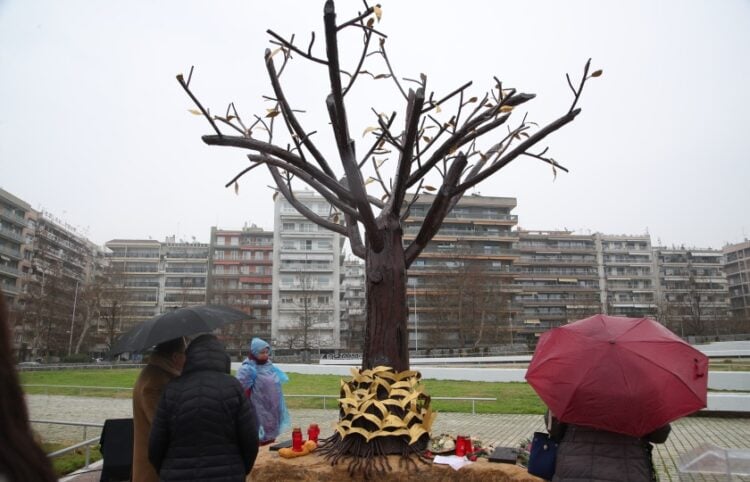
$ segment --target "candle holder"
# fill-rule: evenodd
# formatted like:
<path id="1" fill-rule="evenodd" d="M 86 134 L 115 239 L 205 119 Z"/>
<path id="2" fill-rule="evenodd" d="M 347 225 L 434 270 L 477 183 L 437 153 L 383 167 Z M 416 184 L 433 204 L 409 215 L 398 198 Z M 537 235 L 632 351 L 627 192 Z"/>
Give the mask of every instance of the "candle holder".
<path id="1" fill-rule="evenodd" d="M 292 450 L 296 452 L 301 452 L 303 449 L 303 442 L 301 429 L 299 427 L 295 427 L 292 432 Z"/>
<path id="2" fill-rule="evenodd" d="M 318 441 L 318 437 L 320 433 L 320 430 L 317 424 L 311 424 L 308 429 L 308 439 L 313 441 L 317 443 Z"/>
<path id="3" fill-rule="evenodd" d="M 461 457 L 465 456 L 466 454 L 466 437 L 462 435 L 458 435 L 456 441 L 455 455 Z"/>

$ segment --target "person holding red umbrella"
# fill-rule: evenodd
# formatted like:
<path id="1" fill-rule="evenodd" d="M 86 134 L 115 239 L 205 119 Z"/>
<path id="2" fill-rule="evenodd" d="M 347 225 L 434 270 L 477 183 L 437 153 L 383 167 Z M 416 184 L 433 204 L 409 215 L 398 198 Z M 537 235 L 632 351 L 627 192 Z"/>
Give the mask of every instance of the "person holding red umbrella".
<path id="1" fill-rule="evenodd" d="M 526 375 L 527 380 L 562 425 L 549 427 L 560 441 L 554 480 L 599 480 L 630 481 L 651 480 L 653 473 L 650 454 L 651 443 L 664 443 L 669 433 L 669 422 L 706 407 L 708 358 L 654 320 L 597 315 L 549 331 L 541 336 Z"/>
<path id="2" fill-rule="evenodd" d="M 636 437 L 579 425 L 562 423 L 552 415 L 552 422 L 548 430 L 552 438 L 560 441 L 556 459 L 554 481 L 564 481 L 569 480 L 644 481 L 656 480 L 652 457 L 653 443 L 660 444 L 666 442 L 672 427 L 668 424 L 642 437 Z"/>

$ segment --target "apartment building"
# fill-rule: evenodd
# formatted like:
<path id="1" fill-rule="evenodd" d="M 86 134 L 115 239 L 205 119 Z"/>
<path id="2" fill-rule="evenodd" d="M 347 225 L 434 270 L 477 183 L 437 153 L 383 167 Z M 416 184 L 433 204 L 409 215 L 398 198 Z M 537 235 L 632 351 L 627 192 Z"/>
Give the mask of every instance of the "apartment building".
<path id="1" fill-rule="evenodd" d="M 519 247 L 520 257 L 514 264 L 515 278 L 513 284 L 519 291 L 514 296 L 514 303 L 520 310 L 519 322 L 516 331 L 528 341 L 549 329 L 601 312 L 599 277 L 596 243 L 593 235 L 581 235 L 566 231 L 533 231 L 519 230 Z"/>
<path id="2" fill-rule="evenodd" d="M 681 336 L 688 334 L 699 335 L 719 334 L 720 324 L 727 321 L 729 310 L 729 290 L 723 267 L 723 253 L 719 250 L 655 247 L 654 254 L 655 270 L 658 274 L 656 295 L 659 320 Z"/>
<path id="3" fill-rule="evenodd" d="M 512 267 L 519 257 L 518 246 L 518 234 L 513 229 L 517 224 L 517 216 L 511 213 L 516 206 L 516 198 L 496 197 L 471 195 L 463 197 L 446 217 L 438 232 L 410 267 L 408 290 L 410 347 L 415 350 L 435 347 L 494 343 L 502 340 L 510 341 L 517 312 L 511 304 L 513 274 Z M 403 241 L 406 246 L 415 239 L 434 199 L 433 195 L 422 194 L 411 207 L 403 226 Z M 471 285 L 484 287 L 479 292 Z"/>
<path id="4" fill-rule="evenodd" d="M 342 348 L 352 352 L 361 352 L 363 343 L 366 318 L 366 298 L 365 269 L 364 262 L 356 258 L 344 260 L 342 272 L 341 291 L 341 307 L 342 311 L 341 318 L 341 332 Z"/>
<path id="5" fill-rule="evenodd" d="M 743 323 L 742 328 L 746 334 L 750 329 L 750 242 L 746 239 L 744 242 L 728 245 L 723 248 L 723 253 L 725 257 L 725 262 L 724 269 L 727 277 L 730 303 L 730 309 L 732 318 Z"/>
<path id="6" fill-rule="evenodd" d="M 136 324 L 173 308 L 205 303 L 209 245 L 204 243 L 176 241 L 174 237 L 168 237 L 164 243 L 154 240 L 116 239 L 105 243 L 109 263 L 105 274 L 111 287 L 108 296 L 116 333 L 126 331 Z"/>
<path id="7" fill-rule="evenodd" d="M 27 355 L 48 357 L 65 355 L 72 351 L 76 327 L 75 318 L 79 294 L 95 276 L 99 258 L 97 247 L 70 225 L 46 211 L 32 211 L 27 212 L 26 244 L 22 246 L 24 259 L 20 264 L 22 289 L 17 299 L 16 316 L 16 345 L 19 350 L 19 359 L 26 359 Z"/>
<path id="8" fill-rule="evenodd" d="M 341 347 L 340 302 L 342 250 L 344 239 L 341 235 L 316 225 L 300 214 L 283 196 L 279 195 L 275 199 L 274 210 L 273 275 L 272 292 L 272 339 L 277 346 L 285 348 L 318 349 L 337 349 Z M 295 191 L 294 196 L 308 208 L 326 219 L 332 211 L 329 203 L 322 197 L 310 191 Z"/>
<path id="9" fill-rule="evenodd" d="M 252 225 L 235 230 L 211 228 L 208 283 L 208 298 L 211 303 L 231 306 L 252 315 L 251 319 L 222 328 L 222 338 L 230 352 L 246 353 L 248 343 L 252 337 L 259 337 L 271 342 L 272 267 L 273 259 L 273 232 Z"/>
<path id="10" fill-rule="evenodd" d="M 609 235 L 598 233 L 594 235 L 596 245 L 599 276 L 600 299 L 604 313 L 614 316 L 639 317 L 656 317 L 657 312 L 656 297 L 656 277 L 650 235 Z"/>
<path id="11" fill-rule="evenodd" d="M 25 258 L 24 253 L 29 233 L 28 222 L 32 209 L 29 204 L 6 191 L 0 188 L 0 289 L 9 307 L 13 307 L 22 290 L 23 276 L 23 267 L 28 271 L 28 262 L 24 262 Z"/>

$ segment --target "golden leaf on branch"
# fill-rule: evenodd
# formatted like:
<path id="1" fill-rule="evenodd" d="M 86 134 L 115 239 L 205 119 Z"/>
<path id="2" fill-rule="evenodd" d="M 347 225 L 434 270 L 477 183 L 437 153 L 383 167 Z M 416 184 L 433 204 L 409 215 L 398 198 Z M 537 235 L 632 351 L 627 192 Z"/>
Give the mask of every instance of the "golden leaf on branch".
<path id="1" fill-rule="evenodd" d="M 382 15 L 382 9 L 380 5 L 379 4 L 373 7 L 373 12 L 378 21 L 378 23 L 381 19 Z"/>
<path id="2" fill-rule="evenodd" d="M 191 114 L 198 115 L 202 115 L 202 112 L 200 110 L 194 109 L 188 109 L 188 110 Z"/>
<path id="3" fill-rule="evenodd" d="M 603 74 L 603 70 L 600 69 L 595 71 L 591 74 L 591 77 L 598 77 L 602 75 Z"/>
<path id="4" fill-rule="evenodd" d="M 436 188 L 432 186 L 428 185 L 425 185 L 423 188 L 427 191 L 433 192 L 431 191 L 436 191 Z"/>
<path id="5" fill-rule="evenodd" d="M 469 103 L 477 102 L 478 98 L 475 96 L 471 97 L 466 103 L 468 104 Z"/>
<path id="6" fill-rule="evenodd" d="M 281 112 L 277 109 L 267 109 L 267 113 L 265 117 L 270 118 L 272 118 L 278 115 Z"/>
<path id="7" fill-rule="evenodd" d="M 372 126 L 368 126 L 370 127 L 365 128 L 363 132 L 362 137 L 365 137 L 368 133 L 373 132 L 379 130 L 379 127 Z"/>
<path id="8" fill-rule="evenodd" d="M 374 24 L 374 20 L 373 18 L 369 18 L 367 22 L 367 26 L 368 28 L 372 28 Z"/>
<path id="9" fill-rule="evenodd" d="M 510 112 L 512 111 L 514 107 L 512 106 L 505 105 L 500 108 L 500 111 L 505 113 Z"/>

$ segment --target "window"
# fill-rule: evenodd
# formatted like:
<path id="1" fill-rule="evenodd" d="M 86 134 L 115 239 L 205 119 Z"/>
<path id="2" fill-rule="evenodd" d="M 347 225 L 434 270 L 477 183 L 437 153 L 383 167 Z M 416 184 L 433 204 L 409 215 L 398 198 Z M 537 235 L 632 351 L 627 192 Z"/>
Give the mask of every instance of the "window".
<path id="1" fill-rule="evenodd" d="M 258 260 L 263 260 L 264 258 L 264 252 L 262 251 L 256 251 L 254 254 L 255 259 Z"/>
<path id="2" fill-rule="evenodd" d="M 307 250 L 312 250 L 312 240 L 304 240 L 304 249 Z"/>
<path id="3" fill-rule="evenodd" d="M 284 222 L 282 227 L 283 231 L 294 231 L 295 229 L 295 224 L 293 223 L 288 222 Z"/>
<path id="4" fill-rule="evenodd" d="M 233 237 L 235 236 L 231 237 L 231 245 L 234 246 L 238 246 L 239 244 L 239 237 Z"/>
<path id="5" fill-rule="evenodd" d="M 225 244 L 225 240 L 224 236 L 217 236 L 216 243 L 218 245 L 223 245 Z"/>

